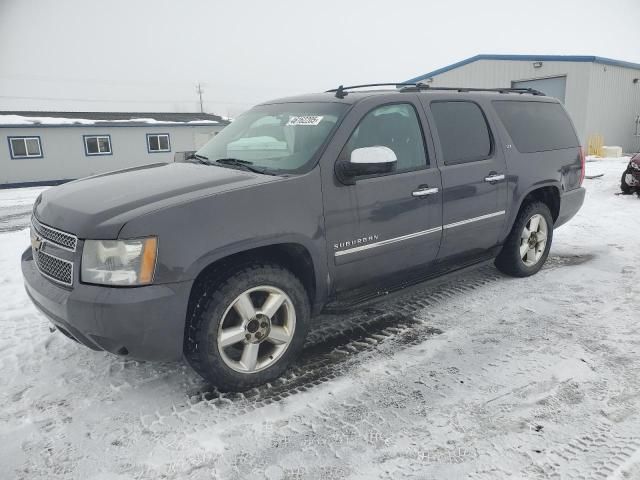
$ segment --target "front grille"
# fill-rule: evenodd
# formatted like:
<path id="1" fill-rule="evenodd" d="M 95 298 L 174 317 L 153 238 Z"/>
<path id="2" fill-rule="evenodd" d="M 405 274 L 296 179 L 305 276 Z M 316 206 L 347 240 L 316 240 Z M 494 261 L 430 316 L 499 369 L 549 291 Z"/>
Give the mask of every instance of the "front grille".
<path id="1" fill-rule="evenodd" d="M 77 246 L 78 239 L 75 235 L 55 229 L 41 223 L 33 215 L 32 222 L 34 228 L 42 238 L 60 247 L 70 251 L 75 251 Z"/>
<path id="2" fill-rule="evenodd" d="M 42 275 L 56 282 L 69 286 L 71 286 L 73 282 L 73 263 L 48 254 L 40 250 L 33 249 L 33 255 L 38 269 Z"/>

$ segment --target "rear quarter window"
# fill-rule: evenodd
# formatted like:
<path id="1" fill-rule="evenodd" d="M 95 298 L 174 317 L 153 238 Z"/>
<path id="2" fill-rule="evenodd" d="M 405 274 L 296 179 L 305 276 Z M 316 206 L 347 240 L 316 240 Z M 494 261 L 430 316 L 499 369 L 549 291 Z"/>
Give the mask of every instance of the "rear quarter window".
<path id="1" fill-rule="evenodd" d="M 492 102 L 499 117 L 509 134 L 518 151 L 524 153 L 529 153 L 570 148 L 579 146 L 579 142 L 569 118 L 560 104 L 556 103 L 528 101 L 513 101 L 501 100 Z"/>

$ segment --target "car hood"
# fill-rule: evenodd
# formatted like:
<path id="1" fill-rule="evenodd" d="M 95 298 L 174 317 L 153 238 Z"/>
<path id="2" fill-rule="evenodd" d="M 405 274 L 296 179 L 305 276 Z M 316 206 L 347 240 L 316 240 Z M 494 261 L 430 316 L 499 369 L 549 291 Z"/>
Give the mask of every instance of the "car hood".
<path id="1" fill-rule="evenodd" d="M 127 221 L 149 212 L 203 197 L 267 182 L 277 181 L 280 177 L 264 175 L 228 168 L 187 163 L 161 163 L 107 173 L 71 182 L 46 190 L 38 199 L 34 208 L 35 215 L 40 222 L 75 235 L 82 239 L 114 239 Z"/>

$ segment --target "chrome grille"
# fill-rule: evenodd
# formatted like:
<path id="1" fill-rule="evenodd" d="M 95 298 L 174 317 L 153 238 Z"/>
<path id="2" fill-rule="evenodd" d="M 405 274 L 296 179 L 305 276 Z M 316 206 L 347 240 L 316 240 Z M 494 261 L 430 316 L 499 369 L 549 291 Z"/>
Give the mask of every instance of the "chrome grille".
<path id="1" fill-rule="evenodd" d="M 33 249 L 33 256 L 38 269 L 42 275 L 52 280 L 68 286 L 71 286 L 73 282 L 73 263 L 48 254 L 40 250 Z"/>
<path id="2" fill-rule="evenodd" d="M 42 238 L 64 249 L 71 251 L 75 251 L 76 249 L 78 240 L 76 236 L 66 232 L 61 231 L 43 224 L 41 224 L 33 215 L 32 222 L 34 228 Z"/>

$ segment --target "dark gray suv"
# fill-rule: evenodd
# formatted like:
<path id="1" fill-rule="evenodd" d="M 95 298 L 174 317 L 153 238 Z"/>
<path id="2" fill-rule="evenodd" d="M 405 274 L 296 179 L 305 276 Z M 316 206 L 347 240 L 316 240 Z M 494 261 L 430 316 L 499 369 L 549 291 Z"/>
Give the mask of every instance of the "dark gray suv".
<path id="1" fill-rule="evenodd" d="M 560 102 L 531 90 L 434 89 L 420 84 L 375 91 L 350 88 L 272 101 L 245 112 L 185 162 L 151 165 L 91 177 L 46 190 L 34 203 L 31 246 L 21 257 L 28 296 L 63 334 L 91 348 L 143 360 L 176 360 L 185 357 L 198 373 L 223 389 L 246 389 L 279 376 L 301 350 L 312 317 L 328 305 L 353 306 L 381 292 L 419 282 L 493 257 L 498 268 L 509 275 L 526 276 L 537 273 L 547 258 L 554 230 L 574 216 L 583 203 L 584 156 L 572 124 Z"/>

